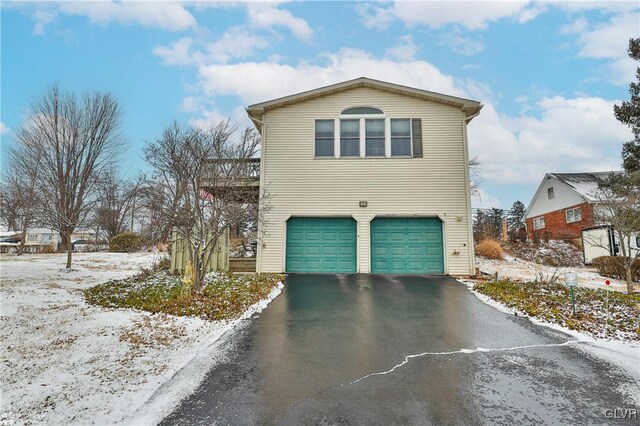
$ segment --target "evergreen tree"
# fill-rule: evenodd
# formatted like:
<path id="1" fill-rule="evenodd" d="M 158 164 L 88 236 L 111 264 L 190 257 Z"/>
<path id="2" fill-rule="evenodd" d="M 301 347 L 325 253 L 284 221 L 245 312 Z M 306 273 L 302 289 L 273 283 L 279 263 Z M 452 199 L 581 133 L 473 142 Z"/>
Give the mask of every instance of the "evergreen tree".
<path id="1" fill-rule="evenodd" d="M 640 169 L 640 66 L 636 70 L 636 82 L 631 82 L 629 90 L 631 96 L 629 101 L 623 101 L 621 105 L 614 105 L 614 114 L 617 120 L 631 128 L 634 136 L 634 140 L 624 143 L 622 151 L 623 166 L 625 171 L 630 177 L 634 177 L 636 185 L 638 184 Z M 632 38 L 629 42 L 629 47 L 628 52 L 630 57 L 636 61 L 640 61 L 640 38 Z"/>
<path id="2" fill-rule="evenodd" d="M 507 215 L 507 219 L 509 234 L 512 240 L 519 238 L 524 239 L 526 235 L 520 235 L 521 231 L 525 226 L 525 217 L 526 209 L 524 204 L 520 201 L 513 202 L 513 204 Z"/>

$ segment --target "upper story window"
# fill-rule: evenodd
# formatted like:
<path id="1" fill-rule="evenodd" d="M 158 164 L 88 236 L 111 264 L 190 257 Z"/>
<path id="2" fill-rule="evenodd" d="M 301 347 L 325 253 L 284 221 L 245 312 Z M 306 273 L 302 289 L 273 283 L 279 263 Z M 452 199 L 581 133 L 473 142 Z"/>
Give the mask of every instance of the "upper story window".
<path id="1" fill-rule="evenodd" d="M 579 207 L 571 209 L 565 211 L 566 219 L 566 223 L 571 223 L 578 222 L 582 220 L 581 213 L 581 209 L 582 208 Z"/>
<path id="2" fill-rule="evenodd" d="M 360 156 L 360 131 L 359 120 L 340 120 L 340 155 L 343 157 L 356 157 Z"/>
<path id="3" fill-rule="evenodd" d="M 551 187 L 547 189 L 548 197 L 549 201 L 550 200 L 554 199 L 554 189 L 555 188 Z"/>
<path id="4" fill-rule="evenodd" d="M 385 157 L 385 119 L 367 119 L 365 122 L 366 131 L 365 136 L 365 143 L 366 157 Z"/>
<path id="5" fill-rule="evenodd" d="M 348 108 L 343 111 L 342 114 L 345 115 L 384 115 L 383 111 L 377 108 L 369 107 L 351 107 L 353 108 Z"/>
<path id="6" fill-rule="evenodd" d="M 539 218 L 534 218 L 533 221 L 534 229 L 536 230 L 545 228 L 545 224 L 544 217 L 537 217 Z"/>
<path id="7" fill-rule="evenodd" d="M 391 133 L 391 156 L 411 156 L 411 124 L 409 119 L 390 119 Z"/>
<path id="8" fill-rule="evenodd" d="M 316 120 L 315 125 L 315 157 L 334 157 L 334 120 Z"/>
<path id="9" fill-rule="evenodd" d="M 382 157 L 422 157 L 422 119 L 400 118 L 390 118 L 379 108 L 367 106 L 355 106 L 343 110 L 339 116 L 333 119 L 328 118 L 315 120 L 315 157 L 359 157 L 363 158 Z"/>

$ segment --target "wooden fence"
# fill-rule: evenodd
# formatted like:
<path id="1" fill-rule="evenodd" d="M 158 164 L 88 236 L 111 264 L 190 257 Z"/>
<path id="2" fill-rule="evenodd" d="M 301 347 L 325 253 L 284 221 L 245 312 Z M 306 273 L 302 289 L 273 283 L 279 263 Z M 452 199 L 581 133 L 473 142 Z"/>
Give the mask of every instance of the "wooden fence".
<path id="1" fill-rule="evenodd" d="M 208 253 L 209 258 L 208 269 L 204 272 L 218 271 L 229 271 L 229 230 L 227 227 L 219 238 L 216 245 Z M 170 270 L 172 274 L 183 274 L 189 262 L 189 254 L 184 239 L 175 229 L 172 233 L 171 256 L 171 265 Z"/>

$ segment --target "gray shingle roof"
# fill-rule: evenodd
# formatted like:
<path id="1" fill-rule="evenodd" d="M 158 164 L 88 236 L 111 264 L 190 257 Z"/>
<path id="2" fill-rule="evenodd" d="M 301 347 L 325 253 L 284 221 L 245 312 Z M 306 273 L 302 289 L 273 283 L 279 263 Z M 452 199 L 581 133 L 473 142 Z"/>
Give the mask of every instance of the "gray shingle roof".
<path id="1" fill-rule="evenodd" d="M 618 171 L 608 171 L 606 172 L 580 173 L 549 173 L 549 175 L 569 186 L 589 201 L 595 201 L 594 195 L 598 188 L 598 184 L 600 180 L 604 179 L 612 173 L 621 173 Z"/>

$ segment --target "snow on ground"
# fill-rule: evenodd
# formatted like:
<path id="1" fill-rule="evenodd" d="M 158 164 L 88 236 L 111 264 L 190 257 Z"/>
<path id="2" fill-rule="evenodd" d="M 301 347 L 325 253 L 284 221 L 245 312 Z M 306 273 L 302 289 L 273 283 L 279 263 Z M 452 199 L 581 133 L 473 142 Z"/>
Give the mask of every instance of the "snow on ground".
<path id="1" fill-rule="evenodd" d="M 540 320 L 534 317 L 530 317 L 521 311 L 517 315 L 526 317 L 535 324 L 555 329 L 572 336 L 582 344 L 575 347 L 583 351 L 607 361 L 627 372 L 633 377 L 640 377 L 640 342 L 625 341 L 617 340 L 595 338 L 585 333 L 569 329 L 560 325 Z M 513 315 L 515 310 L 485 295 L 474 290 L 473 286 L 479 282 L 467 279 L 458 279 L 458 281 L 466 285 L 473 294 L 481 301 L 504 313 Z M 640 404 L 640 394 L 632 395 L 638 404 Z"/>
<path id="2" fill-rule="evenodd" d="M 135 274 L 158 259 L 151 253 L 120 254 L 116 253 L 76 253 L 74 257 L 72 273 L 63 271 L 66 254 L 0 255 L 0 341 L 2 348 L 0 367 L 0 424 L 24 423 L 47 424 L 110 424 L 124 421 L 150 399 L 159 388 L 195 356 L 206 349 L 240 320 L 210 322 L 195 318 L 175 317 L 128 310 L 106 309 L 89 305 L 84 301 L 82 290 L 97 284 Z M 269 301 L 263 301 L 255 305 L 243 317 L 262 309 Z M 281 286 L 270 295 L 270 300 L 279 294 Z"/>
<path id="3" fill-rule="evenodd" d="M 510 279 L 520 281 L 533 281 L 542 274 L 542 279 L 548 279 L 555 274 L 559 276 L 559 282 L 563 283 L 565 278 L 564 272 L 577 272 L 577 285 L 583 287 L 604 289 L 606 287 L 604 283 L 607 279 L 611 282 L 610 286 L 612 290 L 626 292 L 626 282 L 620 280 L 608 278 L 599 275 L 595 269 L 583 266 L 581 267 L 556 267 L 539 264 L 507 255 L 504 260 L 494 260 L 476 256 L 476 265 L 482 273 L 493 275 L 498 271 L 499 279 Z"/>

